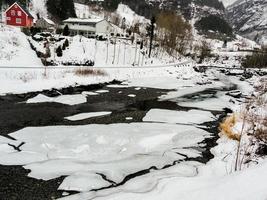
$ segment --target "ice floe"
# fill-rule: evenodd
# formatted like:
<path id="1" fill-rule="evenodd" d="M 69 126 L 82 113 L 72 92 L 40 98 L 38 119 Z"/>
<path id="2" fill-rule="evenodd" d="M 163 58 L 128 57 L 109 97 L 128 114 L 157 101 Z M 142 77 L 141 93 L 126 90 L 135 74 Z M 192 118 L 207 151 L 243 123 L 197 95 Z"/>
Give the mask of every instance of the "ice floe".
<path id="1" fill-rule="evenodd" d="M 107 115 L 111 114 L 111 112 L 91 112 L 87 113 L 82 113 L 75 115 L 67 117 L 64 118 L 71 121 L 77 121 L 87 119 L 94 117 L 104 116 Z"/>
<path id="2" fill-rule="evenodd" d="M 151 109 L 146 115 L 143 119 L 144 122 L 163 122 L 167 123 L 194 124 L 198 124 L 209 121 L 214 121 L 214 116 L 211 112 L 198 110 L 181 111 L 177 111 L 160 109 Z"/>
<path id="3" fill-rule="evenodd" d="M 52 102 L 64 104 L 69 105 L 74 105 L 81 104 L 87 102 L 86 96 L 81 94 L 71 95 L 63 95 L 55 97 L 48 97 L 42 94 L 38 94 L 38 95 L 30 99 L 28 99 L 26 103 L 39 103 Z"/>

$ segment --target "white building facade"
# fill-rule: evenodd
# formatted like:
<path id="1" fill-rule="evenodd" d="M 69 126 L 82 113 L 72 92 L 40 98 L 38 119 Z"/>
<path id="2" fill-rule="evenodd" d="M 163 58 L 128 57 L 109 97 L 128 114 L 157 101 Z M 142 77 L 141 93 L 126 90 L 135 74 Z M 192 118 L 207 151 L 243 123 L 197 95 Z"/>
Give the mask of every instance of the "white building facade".
<path id="1" fill-rule="evenodd" d="M 93 37 L 103 35 L 108 35 L 112 32 L 114 31 L 113 28 L 113 27 L 107 20 L 103 19 L 94 19 L 88 18 L 90 19 L 76 18 L 70 18 L 68 19 L 63 21 L 62 30 L 66 25 L 69 27 L 70 33 L 71 36 L 78 35 L 82 35 L 86 37 Z"/>

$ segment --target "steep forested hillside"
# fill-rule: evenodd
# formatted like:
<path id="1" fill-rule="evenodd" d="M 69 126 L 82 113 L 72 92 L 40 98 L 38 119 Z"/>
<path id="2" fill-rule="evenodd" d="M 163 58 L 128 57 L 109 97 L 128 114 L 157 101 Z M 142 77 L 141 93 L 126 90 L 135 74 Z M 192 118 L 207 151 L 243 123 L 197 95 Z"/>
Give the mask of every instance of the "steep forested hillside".
<path id="1" fill-rule="evenodd" d="M 22 5 L 26 5 L 26 0 L 0 0 L 0 6 L 5 5 L 10 5 L 14 3 L 14 2 L 18 2 L 22 4 Z"/>
<path id="2" fill-rule="evenodd" d="M 56 20 L 63 20 L 68 18 L 69 17 L 76 17 L 74 6 L 74 4 L 73 0 L 48 0 L 47 3 L 47 8 L 48 12 L 53 16 L 51 17 L 55 19 Z"/>
<path id="3" fill-rule="evenodd" d="M 173 10 L 181 12 L 186 18 L 191 18 L 192 16 L 192 7 L 193 3 L 200 7 L 204 7 L 204 6 L 212 8 L 220 11 L 224 11 L 224 7 L 222 3 L 218 0 L 167 0 L 169 1 L 163 0 L 145 0 L 141 1 L 135 0 L 104 0 L 104 1 L 100 3 L 101 4 L 108 10 L 113 11 L 117 9 L 119 3 L 123 3 L 128 6 L 134 11 L 138 14 L 146 17 L 149 18 L 153 15 L 155 15 L 160 10 Z M 95 4 L 95 3 L 99 4 L 99 2 L 95 1 L 87 0 L 75 0 L 75 2 L 91 4 Z"/>
<path id="4" fill-rule="evenodd" d="M 82 0 L 74 0 L 75 2 L 80 3 L 91 5 L 95 5 L 96 4 L 102 6 L 106 10 L 111 12 L 115 12 L 121 2 L 126 5 L 138 15 L 146 17 L 147 19 L 151 19 L 152 16 L 157 16 L 164 11 L 173 12 L 173 11 L 177 13 L 182 15 L 186 20 L 194 19 L 194 21 L 199 21 L 203 18 L 211 19 L 210 15 L 211 16 L 215 16 L 215 19 L 221 23 L 217 24 L 213 24 L 211 30 L 218 31 L 216 32 L 223 33 L 232 34 L 231 29 L 227 23 L 225 19 L 225 9 L 222 2 L 218 0 L 145 0 L 141 1 L 137 0 L 106 0 L 99 2 L 100 1 Z M 206 29 L 200 33 L 206 33 L 210 27 L 205 25 L 205 20 L 202 26 L 196 26 L 199 30 L 203 28 Z M 224 27 L 218 27 L 222 25 L 223 23 Z M 227 29 L 227 31 L 224 30 L 225 26 Z"/>

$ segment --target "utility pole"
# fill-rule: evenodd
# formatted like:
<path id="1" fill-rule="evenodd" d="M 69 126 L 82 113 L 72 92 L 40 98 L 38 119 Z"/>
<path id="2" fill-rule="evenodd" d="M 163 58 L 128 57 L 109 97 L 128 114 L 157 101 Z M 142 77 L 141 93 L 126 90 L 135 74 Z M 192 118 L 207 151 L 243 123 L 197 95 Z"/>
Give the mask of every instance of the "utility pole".
<path id="1" fill-rule="evenodd" d="M 116 47 L 117 37 L 115 35 L 114 39 L 115 37 L 114 42 L 114 52 L 112 64 L 116 63 L 115 62 L 116 52 Z"/>
<path id="2" fill-rule="evenodd" d="M 117 60 L 117 64 L 119 64 L 120 57 L 121 45 L 121 40 L 118 40 L 119 44 L 118 51 Z"/>
<path id="3" fill-rule="evenodd" d="M 149 54 L 149 58 L 151 58 L 151 54 L 153 42 L 154 36 L 155 22 L 156 24 L 156 18 L 153 16 L 151 19 L 150 34 L 150 39 Z"/>
<path id="4" fill-rule="evenodd" d="M 95 51 L 94 58 L 94 62 L 96 62 L 97 50 L 97 39 L 95 37 Z"/>
<path id="5" fill-rule="evenodd" d="M 138 58 L 138 66 L 140 66 L 141 52 L 143 48 L 143 39 L 140 43 L 139 53 Z"/>
<path id="6" fill-rule="evenodd" d="M 123 65 L 125 65 L 126 53 L 126 41 L 124 41 L 124 52 Z"/>
<path id="7" fill-rule="evenodd" d="M 107 48 L 106 61 L 106 65 L 108 63 L 109 49 L 109 40 L 110 42 L 109 37 L 108 35 L 107 44 Z"/>
<path id="8" fill-rule="evenodd" d="M 137 64 L 136 63 L 137 53 L 137 38 L 135 38 L 135 50 L 134 61 L 133 65 Z"/>

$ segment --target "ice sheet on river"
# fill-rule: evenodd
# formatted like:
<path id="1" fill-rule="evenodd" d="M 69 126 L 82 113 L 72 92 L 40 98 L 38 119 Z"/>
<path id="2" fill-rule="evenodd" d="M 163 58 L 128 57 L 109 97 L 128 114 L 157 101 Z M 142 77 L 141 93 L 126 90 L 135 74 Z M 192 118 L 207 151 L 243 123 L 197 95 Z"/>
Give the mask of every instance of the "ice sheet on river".
<path id="1" fill-rule="evenodd" d="M 87 119 L 94 117 L 104 116 L 107 115 L 111 114 L 111 112 L 91 112 L 87 113 L 82 113 L 75 115 L 67 117 L 64 118 L 71 121 L 77 121 Z"/>
<path id="2" fill-rule="evenodd" d="M 214 117 L 212 113 L 207 111 L 196 110 L 182 111 L 178 111 L 159 109 L 151 109 L 146 115 L 143 119 L 144 122 L 163 122 L 167 123 L 186 124 L 199 124 L 210 121 L 214 121 Z"/>
<path id="3" fill-rule="evenodd" d="M 0 160 L 0 164 L 9 165 L 24 165 L 25 168 L 31 170 L 29 176 L 46 180 L 62 176 L 70 176 L 61 184 L 61 189 L 73 189 L 81 191 L 88 190 L 92 188 L 107 186 L 107 182 L 103 180 L 100 176 L 96 176 L 97 173 L 103 174 L 110 180 L 117 183 L 121 182 L 128 175 L 154 166 L 158 168 L 161 168 L 177 160 L 184 159 L 184 155 L 199 156 L 200 152 L 190 148 L 198 145 L 206 137 L 210 137 L 210 133 L 192 126 L 171 124 L 153 123 L 133 123 L 129 124 L 93 125 L 77 126 L 31 127 L 9 134 L 18 141 L 26 143 L 19 148 L 23 151 L 2 154 Z M 86 181 L 82 178 L 85 173 L 87 177 L 92 177 L 99 180 L 94 183 Z"/>
<path id="4" fill-rule="evenodd" d="M 87 96 L 82 94 L 70 95 L 63 95 L 56 97 L 49 97 L 42 94 L 38 94 L 37 96 L 30 99 L 28 99 L 26 103 L 37 103 L 54 102 L 69 105 L 75 105 L 85 103 L 87 101 L 86 97 Z"/>

